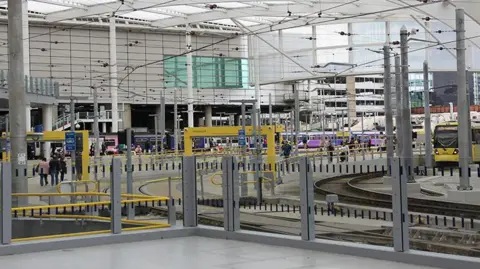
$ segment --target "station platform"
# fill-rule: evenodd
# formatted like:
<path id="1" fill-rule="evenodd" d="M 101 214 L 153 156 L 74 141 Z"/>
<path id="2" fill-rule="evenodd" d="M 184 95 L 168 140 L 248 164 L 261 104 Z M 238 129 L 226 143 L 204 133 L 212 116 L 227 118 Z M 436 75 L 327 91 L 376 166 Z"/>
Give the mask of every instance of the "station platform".
<path id="1" fill-rule="evenodd" d="M 419 185 L 420 191 L 407 193 L 409 197 L 450 202 L 466 203 L 471 204 L 480 205 L 480 179 L 476 172 L 471 174 L 470 183 L 472 190 L 470 191 L 460 191 L 457 189 L 460 184 L 460 180 L 459 171 L 455 169 L 450 172 L 450 169 L 446 170 L 443 175 L 436 171 L 436 175 L 432 175 L 431 168 L 428 176 L 416 176 L 414 181 Z M 357 184 L 358 187 L 376 192 L 390 193 L 392 192 L 392 188 L 390 184 L 386 184 L 382 178 L 376 178 L 364 181 L 360 184 Z M 477 167 L 471 167 L 472 169 Z"/>
<path id="2" fill-rule="evenodd" d="M 58 268 L 80 269 L 101 268 L 107 269 L 154 268 L 165 268 L 188 269 L 192 268 L 203 269 L 259 269 L 264 268 L 287 269 L 299 269 L 332 268 L 339 269 L 360 268 L 381 269 L 385 268 L 394 269 L 434 269 L 434 267 L 426 267 L 359 257 L 326 253 L 317 251 L 275 246 L 232 240 L 215 239 L 196 236 L 177 238 L 160 240 L 89 247 L 7 256 L 0 257 L 1 268 L 32 269 L 51 269 L 53 261 Z"/>

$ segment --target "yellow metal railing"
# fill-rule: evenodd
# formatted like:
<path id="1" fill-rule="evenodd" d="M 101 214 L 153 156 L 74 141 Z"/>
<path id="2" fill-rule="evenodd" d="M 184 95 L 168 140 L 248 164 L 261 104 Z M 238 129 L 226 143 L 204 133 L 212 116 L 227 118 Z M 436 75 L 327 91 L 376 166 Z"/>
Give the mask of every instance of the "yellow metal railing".
<path id="1" fill-rule="evenodd" d="M 111 218 L 107 217 L 84 215 L 75 215 L 51 214 L 51 212 L 59 209 L 63 209 L 63 213 L 69 212 L 74 212 L 83 208 L 88 209 L 104 208 L 112 203 L 109 201 L 102 201 L 98 202 L 85 202 L 70 204 L 63 204 L 39 206 L 32 206 L 12 208 L 11 212 L 14 217 L 23 216 L 23 217 L 44 218 L 69 219 L 92 219 L 102 221 L 111 221 Z M 120 203 L 124 205 L 130 204 L 147 205 L 151 202 L 154 207 L 156 203 L 169 200 L 169 198 L 161 196 L 155 197 L 145 195 L 129 194 L 122 194 L 122 198 L 129 198 L 132 200 L 122 200 Z M 80 236 L 110 233 L 110 230 L 102 230 L 96 231 L 64 234 L 12 239 L 13 242 L 19 242 L 60 238 L 76 236 Z M 151 222 L 153 221 L 133 220 L 122 219 L 122 223 L 134 225 L 143 225 L 140 227 L 134 227 L 122 229 L 124 231 L 133 231 L 150 229 L 165 228 L 170 227 L 170 224 Z M 36 196 L 40 197 L 49 196 L 109 196 L 110 194 L 106 193 L 84 192 L 78 192 L 76 193 L 18 193 L 11 195 L 16 197 Z"/>

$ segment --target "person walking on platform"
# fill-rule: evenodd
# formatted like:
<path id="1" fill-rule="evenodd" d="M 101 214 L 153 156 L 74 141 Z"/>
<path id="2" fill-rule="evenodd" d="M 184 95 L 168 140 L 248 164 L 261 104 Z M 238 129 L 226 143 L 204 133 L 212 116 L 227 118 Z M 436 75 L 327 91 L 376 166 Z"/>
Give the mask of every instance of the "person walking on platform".
<path id="1" fill-rule="evenodd" d="M 56 155 L 55 154 L 51 160 L 50 159 L 49 166 L 49 171 L 51 176 L 51 180 L 52 186 L 57 185 L 58 185 L 59 181 L 59 177 L 60 167 L 60 163 Z"/>
<path id="2" fill-rule="evenodd" d="M 60 181 L 63 182 L 64 180 L 65 175 L 67 172 L 67 165 L 64 157 L 62 156 L 60 159 Z"/>
<path id="3" fill-rule="evenodd" d="M 39 164 L 37 165 L 36 172 L 38 172 L 40 176 L 40 184 L 41 186 L 48 185 L 49 166 L 49 164 L 44 156 L 42 158 Z"/>

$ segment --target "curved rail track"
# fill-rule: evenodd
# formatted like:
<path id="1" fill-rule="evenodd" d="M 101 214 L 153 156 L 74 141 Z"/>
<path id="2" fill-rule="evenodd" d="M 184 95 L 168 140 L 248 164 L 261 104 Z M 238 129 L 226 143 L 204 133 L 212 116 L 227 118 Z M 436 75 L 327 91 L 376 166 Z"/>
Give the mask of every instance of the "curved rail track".
<path id="1" fill-rule="evenodd" d="M 321 180 L 315 182 L 315 192 L 321 194 L 337 194 L 341 202 L 387 208 L 392 209 L 392 194 L 371 191 L 355 186 L 356 183 L 369 179 L 383 176 L 382 172 L 377 173 L 344 175 Z M 410 211 L 442 215 L 455 216 L 469 218 L 480 218 L 480 205 L 476 205 L 450 202 L 410 197 L 408 200 L 408 206 Z M 424 193 L 430 196 L 431 193 Z"/>

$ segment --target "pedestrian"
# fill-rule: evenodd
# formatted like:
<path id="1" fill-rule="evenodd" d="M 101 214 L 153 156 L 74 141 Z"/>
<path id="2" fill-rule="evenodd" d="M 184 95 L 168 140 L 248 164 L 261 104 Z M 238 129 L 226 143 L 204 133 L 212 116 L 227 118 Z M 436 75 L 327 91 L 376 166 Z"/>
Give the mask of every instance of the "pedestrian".
<path id="1" fill-rule="evenodd" d="M 51 180 L 52 186 L 57 185 L 59 181 L 59 177 L 60 167 L 60 163 L 56 155 L 55 154 L 51 160 L 50 159 L 49 166 L 49 171 L 51 176 Z"/>
<path id="2" fill-rule="evenodd" d="M 41 186 L 48 185 L 49 166 L 49 164 L 46 159 L 45 157 L 42 157 L 40 162 L 37 166 L 36 171 L 39 173 L 40 177 L 40 184 Z"/>
<path id="3" fill-rule="evenodd" d="M 67 172 L 67 165 L 64 157 L 62 156 L 60 159 L 60 181 L 62 182 L 64 181 L 64 177 Z"/>

